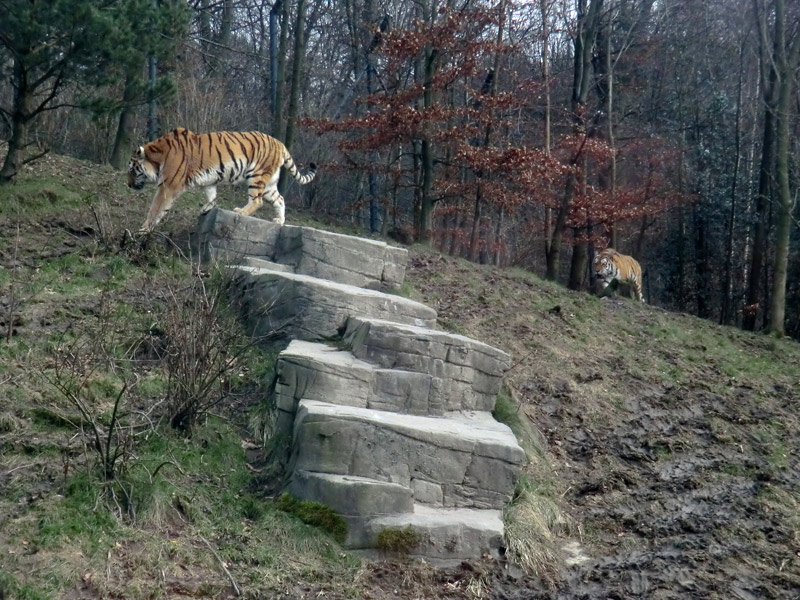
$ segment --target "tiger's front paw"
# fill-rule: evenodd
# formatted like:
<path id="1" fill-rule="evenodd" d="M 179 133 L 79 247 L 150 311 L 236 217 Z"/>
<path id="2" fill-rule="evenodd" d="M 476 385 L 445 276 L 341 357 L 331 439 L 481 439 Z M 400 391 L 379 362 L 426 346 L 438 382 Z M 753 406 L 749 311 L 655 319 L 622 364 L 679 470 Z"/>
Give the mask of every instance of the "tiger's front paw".
<path id="1" fill-rule="evenodd" d="M 234 207 L 233 211 L 240 214 L 246 215 L 246 214 L 243 208 L 237 208 L 239 207 L 235 208 Z"/>
<path id="2" fill-rule="evenodd" d="M 285 223 L 285 219 L 283 219 L 276 217 L 277 218 L 273 218 L 272 221 L 273 222 L 277 224 L 282 225 Z"/>

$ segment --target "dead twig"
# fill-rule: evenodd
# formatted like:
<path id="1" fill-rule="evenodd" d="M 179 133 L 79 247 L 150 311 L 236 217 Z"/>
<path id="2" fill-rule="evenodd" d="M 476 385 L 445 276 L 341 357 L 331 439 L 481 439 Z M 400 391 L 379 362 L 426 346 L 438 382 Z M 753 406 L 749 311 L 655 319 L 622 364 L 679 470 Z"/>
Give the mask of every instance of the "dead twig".
<path id="1" fill-rule="evenodd" d="M 220 566 L 228 578 L 232 586 L 234 593 L 237 597 L 241 596 L 241 592 L 236 583 L 232 575 L 216 551 L 210 543 L 204 536 L 200 535 L 201 540 L 204 542 L 217 560 Z"/>

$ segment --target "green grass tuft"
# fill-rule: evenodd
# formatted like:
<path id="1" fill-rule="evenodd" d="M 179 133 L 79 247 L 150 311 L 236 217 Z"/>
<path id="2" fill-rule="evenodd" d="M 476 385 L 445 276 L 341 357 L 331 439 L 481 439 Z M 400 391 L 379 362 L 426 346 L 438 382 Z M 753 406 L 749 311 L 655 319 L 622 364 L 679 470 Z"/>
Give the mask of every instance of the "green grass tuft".
<path id="1" fill-rule="evenodd" d="M 13 576 L 0 567 L 0 598 L 10 600 L 49 600 L 50 596 L 40 592 L 28 585 L 20 585 Z"/>

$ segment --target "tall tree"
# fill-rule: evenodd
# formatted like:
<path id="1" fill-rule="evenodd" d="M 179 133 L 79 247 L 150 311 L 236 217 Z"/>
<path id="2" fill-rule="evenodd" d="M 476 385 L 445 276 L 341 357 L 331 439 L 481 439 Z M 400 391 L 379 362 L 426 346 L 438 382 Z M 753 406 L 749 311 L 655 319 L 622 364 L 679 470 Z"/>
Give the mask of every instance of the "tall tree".
<path id="1" fill-rule="evenodd" d="M 562 238 L 572 204 L 575 196 L 579 166 L 583 158 L 584 141 L 587 135 L 587 99 L 593 84 L 591 73 L 593 49 L 601 22 L 600 18 L 603 0 L 577 0 L 577 18 L 573 40 L 573 78 L 571 102 L 571 111 L 573 126 L 573 134 L 578 142 L 576 151 L 570 161 L 573 167 L 572 172 L 568 175 L 560 205 L 556 217 L 549 249 L 546 254 L 547 267 L 545 276 L 552 281 L 558 278 Z"/>
<path id="2" fill-rule="evenodd" d="M 796 13 L 792 22 L 787 14 L 785 0 L 774 0 L 774 25 L 772 63 L 776 72 L 777 84 L 777 102 L 775 106 L 776 126 L 776 141 L 774 171 L 777 204 L 776 221 L 774 274 L 771 298 L 769 329 L 780 334 L 784 334 L 786 288 L 793 203 L 789 180 L 790 124 L 792 117 L 792 95 L 796 72 L 800 58 L 800 34 L 797 30 L 798 22 Z M 760 11 L 761 15 L 759 31 L 763 36 L 767 29 L 763 25 L 765 11 Z M 761 43 L 767 46 L 765 38 Z"/>
<path id="3" fill-rule="evenodd" d="M 46 2 L 31 2 L 27 0 L 7 0 L 3 5 L 3 14 L 0 20 L 0 45 L 9 55 L 9 61 L 2 61 L 3 79 L 9 81 L 14 91 L 11 106 L 2 106 L 0 110 L 11 124 L 11 136 L 6 157 L 0 172 L 0 185 L 13 179 L 22 161 L 22 152 L 28 141 L 28 134 L 31 123 L 45 111 L 52 110 L 64 104 L 60 94 L 69 85 L 80 79 L 101 60 L 104 45 L 116 28 L 113 11 L 104 10 L 110 4 L 105 0 L 53 0 Z"/>
<path id="4" fill-rule="evenodd" d="M 290 151 L 294 143 L 295 127 L 299 105 L 300 90 L 303 85 L 306 45 L 306 0 L 298 0 L 296 18 L 294 30 L 294 42 L 291 83 L 289 101 L 284 132 L 284 143 Z M 281 170 L 279 188 L 282 194 L 285 193 L 288 177 L 286 170 Z"/>
<path id="5" fill-rule="evenodd" d="M 759 38 L 762 78 L 762 98 L 764 109 L 762 152 L 756 203 L 756 226 L 753 243 L 744 327 L 751 330 L 755 328 L 759 312 L 765 308 L 761 306 L 761 286 L 767 247 L 768 222 L 767 218 L 772 198 L 776 200 L 777 224 L 775 244 L 775 260 L 768 328 L 782 333 L 784 329 L 786 280 L 791 222 L 792 201 L 789 180 L 789 127 L 791 119 L 791 97 L 800 50 L 800 35 L 797 31 L 797 14 L 793 15 L 791 24 L 784 0 L 761 1 L 752 0 Z"/>
<path id="6" fill-rule="evenodd" d="M 104 80 L 124 79 L 122 99 L 111 101 L 111 109 L 119 111 L 119 119 L 113 147 L 109 161 L 112 166 L 119 169 L 124 168 L 129 157 L 136 108 L 144 102 L 168 97 L 174 92 L 174 85 L 170 77 L 163 76 L 151 82 L 149 73 L 145 81 L 144 66 L 154 59 L 160 62 L 172 56 L 176 47 L 185 34 L 188 21 L 188 13 L 184 4 L 176 0 L 125 0 L 116 4 L 118 26 L 111 32 L 112 38 L 105 43 L 104 59 L 99 70 Z"/>
<path id="7" fill-rule="evenodd" d="M 290 16 L 291 0 L 278 0 L 280 7 L 280 32 L 275 74 L 272 76 L 277 85 L 273 99 L 272 110 L 272 135 L 279 139 L 283 139 L 285 131 L 283 88 L 285 81 L 286 58 L 288 52 L 289 30 L 289 20 Z"/>

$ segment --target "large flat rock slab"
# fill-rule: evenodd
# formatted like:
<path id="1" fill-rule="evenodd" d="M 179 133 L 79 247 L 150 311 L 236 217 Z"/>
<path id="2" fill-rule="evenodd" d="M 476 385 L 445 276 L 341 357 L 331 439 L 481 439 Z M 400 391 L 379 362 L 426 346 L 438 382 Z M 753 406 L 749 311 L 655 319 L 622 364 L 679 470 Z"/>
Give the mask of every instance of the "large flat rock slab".
<path id="1" fill-rule="evenodd" d="M 318 341 L 336 338 L 350 316 L 384 319 L 417 326 L 432 327 L 436 319 L 436 312 L 430 307 L 402 297 L 298 274 L 279 272 L 269 268 L 253 267 L 239 265 L 228 269 L 233 281 L 232 290 L 241 309 L 247 328 L 251 335 L 262 340 L 295 339 Z"/>
<path id="2" fill-rule="evenodd" d="M 447 411 L 464 410 L 492 411 L 502 384 L 502 376 L 512 363 L 510 357 L 506 352 L 465 336 L 435 330 L 417 325 L 354 316 L 348 319 L 343 335 L 344 342 L 356 357 L 389 369 L 407 370 L 427 374 L 433 377 L 431 394 L 437 397 L 431 403 L 444 406 Z"/>
<path id="3" fill-rule="evenodd" d="M 508 427 L 495 421 L 489 413 L 460 413 L 458 418 L 425 417 L 399 414 L 308 400 L 301 400 L 298 405 L 295 420 L 289 469 L 360 477 L 398 484 L 413 490 L 415 501 L 445 507 L 489 508 L 500 509 L 511 499 L 518 474 L 526 456 Z"/>
<path id="4" fill-rule="evenodd" d="M 323 503 L 347 519 L 381 516 L 413 512 L 414 506 L 411 488 L 398 484 L 360 477 L 295 470 L 292 474 L 286 490 L 297 498 Z"/>
<path id="5" fill-rule="evenodd" d="M 413 502 L 411 489 L 399 484 L 383 482 L 361 477 L 320 473 L 295 470 L 286 489 L 297 498 L 325 503 L 346 520 L 348 531 L 345 546 L 352 549 L 379 548 L 379 537 L 382 532 L 412 530 L 416 543 L 409 551 L 409 555 L 442 561 L 470 558 L 496 553 L 503 544 L 504 527 L 501 509 L 444 508 Z"/>
<path id="6" fill-rule="evenodd" d="M 419 543 L 409 551 L 409 556 L 416 556 L 447 564 L 454 561 L 488 555 L 497 556 L 499 550 L 504 544 L 504 527 L 501 510 L 456 509 L 438 508 L 415 503 L 414 512 L 382 516 L 366 520 L 354 528 L 348 537 L 348 545 L 352 548 L 374 548 L 378 546 L 378 537 L 382 531 L 412 529 Z"/>
<path id="7" fill-rule="evenodd" d="M 230 264 L 240 263 L 251 257 L 287 266 L 295 273 L 360 287 L 388 291 L 402 286 L 408 258 L 407 250 L 381 241 L 334 233 L 309 227 L 281 225 L 262 219 L 216 208 L 201 217 L 197 229 L 197 251 L 204 262 L 216 260 Z"/>
<path id="8" fill-rule="evenodd" d="M 343 405 L 402 413 L 425 415 L 444 415 L 444 408 L 431 393 L 431 376 L 420 373 L 383 369 L 355 357 L 351 353 L 325 344 L 294 340 L 280 353 L 276 362 L 276 382 L 274 390 L 274 404 L 278 410 L 277 423 L 278 431 L 290 436 L 298 403 L 302 399 L 314 400 Z"/>

